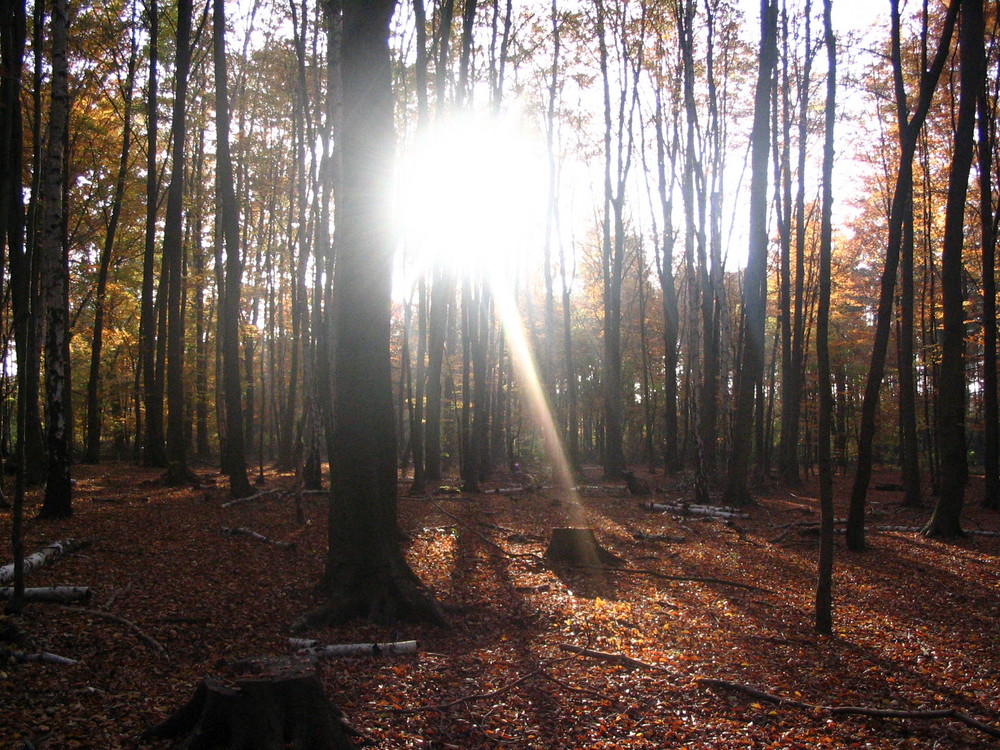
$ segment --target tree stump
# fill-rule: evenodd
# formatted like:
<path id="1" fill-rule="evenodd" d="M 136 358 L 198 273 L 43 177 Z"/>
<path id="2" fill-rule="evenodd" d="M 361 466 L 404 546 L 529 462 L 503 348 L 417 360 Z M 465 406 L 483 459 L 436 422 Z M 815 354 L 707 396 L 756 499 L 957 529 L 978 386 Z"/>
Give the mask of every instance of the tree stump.
<path id="1" fill-rule="evenodd" d="M 289 747 L 299 750 L 351 750 L 358 747 L 351 738 L 361 736 L 345 722 L 340 711 L 325 698 L 318 675 L 316 659 L 294 657 L 269 659 L 246 659 L 226 668 L 227 675 L 204 677 L 190 700 L 161 723 L 146 730 L 141 736 L 142 740 L 171 739 L 187 750 L 279 750 Z"/>
<path id="2" fill-rule="evenodd" d="M 593 529 L 589 528 L 567 527 L 558 527 L 552 529 L 550 541 L 545 553 L 545 557 L 552 562 L 591 567 L 617 566 L 621 564 L 621 559 L 601 546 L 596 539 Z"/>

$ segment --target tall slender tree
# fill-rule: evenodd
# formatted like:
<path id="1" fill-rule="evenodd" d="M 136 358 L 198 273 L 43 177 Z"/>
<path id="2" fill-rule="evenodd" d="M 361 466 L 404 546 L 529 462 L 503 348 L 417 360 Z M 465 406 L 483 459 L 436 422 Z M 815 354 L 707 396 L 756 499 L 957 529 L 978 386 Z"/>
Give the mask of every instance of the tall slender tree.
<path id="1" fill-rule="evenodd" d="M 221 232 L 226 256 L 224 293 L 222 297 L 219 324 L 222 349 L 226 423 L 225 458 L 223 462 L 229 476 L 231 494 L 236 498 L 253 494 L 247 476 L 239 348 L 241 315 L 241 291 L 243 268 L 240 249 L 239 208 L 235 191 L 229 139 L 230 133 L 229 93 L 225 33 L 226 24 L 224 0 L 213 0 L 213 55 L 215 78 L 216 159 L 216 184 L 220 212 Z"/>
<path id="2" fill-rule="evenodd" d="M 738 376 L 736 411 L 734 415 L 732 445 L 725 495 L 726 503 L 743 506 L 752 500 L 748 479 L 751 456 L 752 427 L 755 393 L 763 375 L 764 361 L 764 329 L 766 308 L 767 218 L 767 196 L 770 113 L 770 90 L 777 49 L 777 8 L 773 0 L 760 0 L 760 52 L 755 94 L 753 129 L 751 135 L 750 244 L 743 286 L 743 309 L 741 319 L 741 356 Z"/>
<path id="3" fill-rule="evenodd" d="M 832 21 L 832 0 L 823 0 L 824 38 L 828 62 L 824 126 L 824 147 L 822 168 L 823 184 L 822 193 L 819 286 L 816 341 L 819 401 L 817 458 L 819 463 L 821 523 L 820 544 L 815 611 L 815 628 L 820 633 L 833 634 L 833 568 L 834 534 L 833 474 L 831 451 L 831 439 L 833 415 L 833 401 L 829 344 L 829 320 L 831 289 L 831 277 L 834 137 L 836 94 L 836 47 Z"/>
<path id="4" fill-rule="evenodd" d="M 185 188 L 185 170 L 186 110 L 188 83 L 191 61 L 192 0 L 178 0 L 177 8 L 175 81 L 172 118 L 171 177 L 168 192 L 163 237 L 163 262 L 167 288 L 167 405 L 168 409 L 167 432 L 167 454 L 168 466 L 165 478 L 168 483 L 186 483 L 195 478 L 187 465 L 187 436 L 185 426 L 184 346 L 184 322 L 182 300 L 184 288 L 183 203 Z"/>
<path id="5" fill-rule="evenodd" d="M 66 0 L 53 0 L 50 22 L 52 78 L 50 90 L 49 131 L 43 166 L 42 188 L 43 206 L 40 231 L 41 291 L 45 314 L 46 398 L 46 429 L 49 463 L 44 500 L 39 516 L 43 518 L 62 518 L 72 515 L 70 387 L 68 348 L 69 327 L 68 292 L 69 275 L 68 258 L 64 241 L 65 225 L 66 136 L 69 114 L 67 42 L 69 17 Z"/>
<path id="6" fill-rule="evenodd" d="M 122 144 L 112 198 L 111 211 L 100 257 L 97 284 L 94 302 L 94 328 L 92 341 L 90 369 L 87 385 L 86 446 L 83 461 L 94 463 L 100 462 L 102 423 L 102 411 L 100 401 L 101 359 L 102 354 L 107 287 L 129 171 L 132 142 L 133 100 L 138 50 L 137 30 L 133 22 L 131 31 L 129 53 L 123 90 L 123 101 Z"/>
<path id="7" fill-rule="evenodd" d="M 865 502 L 872 469 L 873 451 L 879 395 L 885 367 L 886 354 L 891 326 L 891 315 L 906 212 L 913 183 L 913 161 L 919 137 L 941 74 L 947 59 L 960 3 L 956 2 L 948 7 L 934 59 L 930 67 L 921 75 L 916 104 L 900 139 L 901 145 L 890 212 L 884 266 L 880 282 L 879 300 L 876 315 L 876 330 L 863 399 L 858 440 L 856 469 L 851 493 L 846 534 L 847 547 L 853 551 L 863 551 L 865 547 Z M 899 58 L 893 58 L 893 66 L 901 65 Z"/>
<path id="8" fill-rule="evenodd" d="M 146 210 L 139 334 L 139 355 L 142 374 L 145 434 L 142 445 L 143 463 L 147 466 L 166 467 L 166 459 L 164 438 L 163 385 L 157 365 L 157 326 L 155 281 L 156 275 L 156 249 L 159 195 L 159 171 L 157 165 L 157 148 L 159 117 L 159 75 L 158 71 L 159 13 L 157 0 L 146 0 L 146 19 L 148 38 L 148 79 L 146 93 Z"/>

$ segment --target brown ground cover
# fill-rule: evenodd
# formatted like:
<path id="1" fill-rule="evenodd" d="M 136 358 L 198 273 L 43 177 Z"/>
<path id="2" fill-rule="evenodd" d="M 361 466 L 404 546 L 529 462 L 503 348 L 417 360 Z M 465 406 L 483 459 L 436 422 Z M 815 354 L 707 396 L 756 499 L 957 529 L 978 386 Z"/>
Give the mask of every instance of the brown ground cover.
<path id="1" fill-rule="evenodd" d="M 984 748 L 1000 741 L 955 719 L 886 719 L 784 705 L 704 684 L 699 677 L 726 680 L 807 704 L 903 710 L 953 708 L 1000 729 L 1000 537 L 975 535 L 952 544 L 932 541 L 907 531 L 871 531 L 869 552 L 849 555 L 837 540 L 835 638 L 819 637 L 811 630 L 817 538 L 803 522 L 818 520 L 815 489 L 768 491 L 745 519 L 725 520 L 646 511 L 618 485 L 590 478 L 576 501 L 552 491 L 400 498 L 400 513 L 412 565 L 440 600 L 453 627 L 352 625 L 311 633 L 325 643 L 417 639 L 418 655 L 322 660 L 325 693 L 379 748 Z M 68 606 L 30 604 L 21 622 L 29 638 L 24 651 L 49 651 L 79 660 L 74 666 L 0 663 L 0 746 L 7 748 L 133 748 L 136 735 L 186 701 L 201 678 L 242 657 L 288 653 L 289 624 L 315 603 L 311 589 L 322 573 L 326 517 L 322 496 L 305 497 L 306 526 L 297 525 L 294 502 L 277 494 L 224 509 L 224 486 L 192 491 L 156 485 L 156 474 L 124 464 L 80 467 L 73 519 L 27 523 L 27 551 L 59 538 L 87 537 L 91 547 L 30 575 L 28 585 L 90 585 L 95 593 L 87 608 L 123 617 L 164 648 L 163 655 L 126 624 Z M 633 572 L 556 570 L 541 560 L 552 527 L 585 524 Z M 900 493 L 872 491 L 870 522 L 879 526 L 918 527 L 929 513 L 898 508 Z M 1000 516 L 980 510 L 974 484 L 965 523 L 968 529 L 1000 530 Z M 296 546 L 285 550 L 245 537 L 222 536 L 219 528 L 243 526 Z M 632 667 L 568 652 L 562 644 L 631 657 L 646 664 Z M 653 476 L 657 503 L 685 498 L 685 488 Z M 0 535 L 9 540 L 9 512 L 0 517 Z M 847 495 L 849 479 L 838 478 L 839 495 Z M 635 534 L 664 535 L 666 540 L 636 539 Z M 269 488 L 291 479 L 271 476 Z"/>

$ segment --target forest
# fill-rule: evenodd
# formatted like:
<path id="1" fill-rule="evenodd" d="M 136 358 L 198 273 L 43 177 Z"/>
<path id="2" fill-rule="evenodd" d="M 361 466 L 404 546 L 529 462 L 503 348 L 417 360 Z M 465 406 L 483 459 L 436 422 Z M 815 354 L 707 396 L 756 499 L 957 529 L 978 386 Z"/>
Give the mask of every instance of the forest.
<path id="1" fill-rule="evenodd" d="M 0 343 L 0 522 L 13 562 L 0 570 L 3 733 L 19 748 L 157 746 L 173 737 L 185 747 L 650 747 L 981 746 L 1000 737 L 1000 705 L 995 697 L 1000 490 L 996 262 L 1000 201 L 1000 4 L 986 0 L 914 1 L 778 0 L 0 0 Z M 343 664 L 329 641 L 377 645 Z"/>

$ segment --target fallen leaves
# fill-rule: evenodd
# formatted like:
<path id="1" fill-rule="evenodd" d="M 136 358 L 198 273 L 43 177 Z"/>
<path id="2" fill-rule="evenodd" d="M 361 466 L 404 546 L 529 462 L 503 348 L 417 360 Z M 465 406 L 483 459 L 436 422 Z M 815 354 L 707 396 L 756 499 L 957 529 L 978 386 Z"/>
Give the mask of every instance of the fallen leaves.
<path id="1" fill-rule="evenodd" d="M 782 494 L 763 498 L 736 533 L 722 521 L 648 513 L 612 488 L 575 501 L 542 488 L 516 502 L 496 492 L 447 500 L 400 497 L 401 527 L 411 530 L 407 557 L 447 611 L 453 628 L 349 626 L 310 633 L 324 644 L 418 640 L 420 653 L 324 661 L 321 672 L 327 697 L 382 748 L 687 748 L 983 747 L 984 734 L 950 716 L 936 721 L 832 714 L 825 706 L 869 707 L 882 711 L 955 709 L 994 725 L 1000 712 L 996 686 L 1000 673 L 1000 586 L 995 571 L 1000 539 L 980 534 L 952 546 L 902 532 L 874 532 L 866 555 L 837 554 L 835 638 L 817 637 L 811 627 L 816 548 L 767 543 L 783 525 L 808 520 L 815 502 Z M 142 470 L 124 466 L 82 467 L 75 517 L 65 521 L 28 524 L 28 549 L 69 536 L 95 539 L 92 548 L 32 574 L 32 585 L 89 585 L 96 616 L 43 604 L 29 604 L 22 622 L 31 643 L 18 649 L 47 651 L 80 660 L 77 665 L 4 664 L 0 685 L 0 746 L 120 748 L 179 704 L 216 665 L 263 654 L 287 653 L 288 626 L 314 603 L 311 590 L 323 571 L 326 514 L 323 495 L 302 497 L 309 525 L 296 525 L 294 504 L 275 477 L 255 501 L 225 507 L 225 492 L 185 492 L 141 484 Z M 594 527 L 602 543 L 642 575 L 612 570 L 554 570 L 539 561 L 550 529 L 570 523 Z M 760 687 L 802 705 L 784 705 L 704 689 L 698 677 Z M 294 550 L 217 535 L 221 526 L 251 528 L 272 539 L 296 539 Z M 560 645 L 632 659 L 633 666 L 560 650 Z M 969 503 L 974 527 L 996 529 L 998 519 Z M 918 526 L 920 512 L 893 510 L 892 525 Z M 167 665 L 139 632 L 161 645 L 172 658 Z M 1 518 L 0 533 L 9 534 L 9 519 Z"/>

